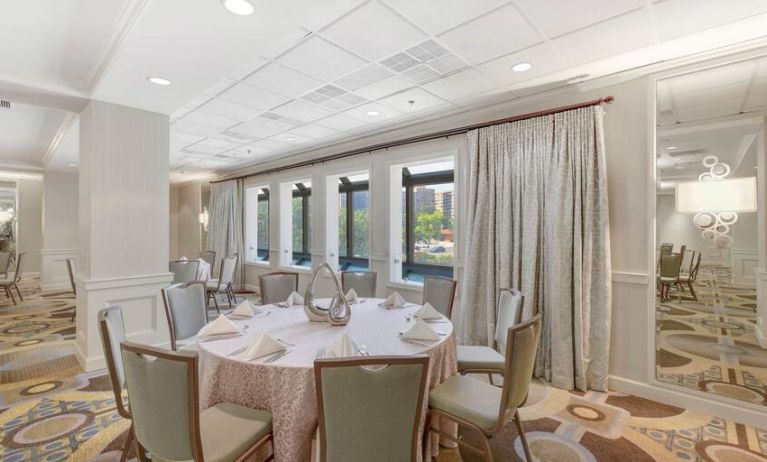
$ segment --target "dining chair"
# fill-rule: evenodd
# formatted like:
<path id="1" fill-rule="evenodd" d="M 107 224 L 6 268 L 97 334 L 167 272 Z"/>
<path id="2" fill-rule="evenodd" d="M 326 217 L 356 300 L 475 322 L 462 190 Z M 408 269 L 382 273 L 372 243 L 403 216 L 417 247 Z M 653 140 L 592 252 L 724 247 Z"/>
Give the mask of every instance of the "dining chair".
<path id="1" fill-rule="evenodd" d="M 660 252 L 659 252 L 661 255 L 673 253 L 673 243 L 661 243 L 660 246 Z"/>
<path id="2" fill-rule="evenodd" d="M 198 278 L 199 264 L 199 260 L 177 260 L 169 262 L 169 268 L 173 275 L 173 284 L 195 282 Z"/>
<path id="3" fill-rule="evenodd" d="M 398 461 L 416 461 L 418 457 L 418 437 L 425 395 L 429 361 L 429 356 L 389 356 L 315 360 L 314 369 L 319 418 L 316 458 L 319 462 L 350 461 L 383 462 Z"/>
<path id="4" fill-rule="evenodd" d="M 680 267 L 680 274 L 688 274 L 691 272 L 694 259 L 696 251 L 688 249 L 685 249 L 682 253 L 682 259 Z"/>
<path id="5" fill-rule="evenodd" d="M 181 460 L 226 462 L 246 460 L 255 454 L 258 449 L 273 441 L 271 412 L 253 409 L 226 402 L 222 402 L 201 411 L 199 394 L 197 357 L 189 352 L 175 352 L 128 342 L 122 342 L 122 357 L 136 442 L 152 454 L 152 460 Z M 271 455 L 267 460 L 274 460 Z"/>
<path id="6" fill-rule="evenodd" d="M 292 272 L 273 272 L 259 276 L 259 287 L 261 295 L 261 303 L 264 305 L 277 303 L 285 301 L 291 293 L 298 290 L 298 283 L 299 277 L 298 273 Z"/>
<path id="7" fill-rule="evenodd" d="M 6 278 L 0 280 L 0 285 L 5 291 L 6 295 L 10 297 L 14 305 L 16 305 L 16 301 L 12 290 L 15 289 L 19 297 L 20 301 L 24 300 L 19 288 L 18 283 L 20 282 L 23 275 L 23 269 L 25 260 L 26 252 L 21 252 L 18 256 L 16 263 L 16 267 L 13 273 L 6 275 Z"/>
<path id="8" fill-rule="evenodd" d="M 660 256 L 660 265 L 659 274 L 657 280 L 657 284 L 660 291 L 660 296 L 661 300 L 668 300 L 668 296 L 671 285 L 675 284 L 679 277 L 682 258 L 682 255 L 678 253 L 674 253 L 670 254 L 665 254 Z"/>
<path id="9" fill-rule="evenodd" d="M 486 461 L 493 462 L 493 457 L 489 439 L 503 430 L 504 426 L 512 420 L 515 422 L 525 456 L 526 462 L 534 462 L 532 457 L 518 410 L 526 401 L 534 370 L 541 330 L 541 315 L 538 314 L 528 321 L 520 323 L 508 329 L 505 356 L 503 388 L 499 388 L 484 382 L 461 375 L 453 376 L 429 392 L 429 414 L 427 415 L 424 445 L 428 443 L 428 434 L 436 433 L 472 451 L 483 455 Z M 482 448 L 474 447 L 466 441 L 449 433 L 432 427 L 431 422 L 440 418 L 447 419 L 476 432 L 481 436 Z"/>
<path id="10" fill-rule="evenodd" d="M 236 299 L 233 288 L 233 283 L 235 278 L 238 260 L 238 255 L 235 255 L 222 259 L 219 274 L 219 278 L 209 280 L 206 285 L 207 301 L 212 297 L 217 310 L 220 314 L 220 311 L 216 295 L 223 291 L 227 296 L 229 306 L 231 309 Z"/>
<path id="11" fill-rule="evenodd" d="M 208 323 L 207 311 L 206 288 L 205 284 L 201 282 L 194 283 L 173 285 L 161 290 L 167 320 L 169 328 L 171 348 L 173 351 L 182 350 L 192 351 L 196 349 L 196 343 L 195 338 L 200 329 Z"/>
<path id="12" fill-rule="evenodd" d="M 0 273 L 3 277 L 7 277 L 10 267 L 12 259 L 12 252 L 8 251 L 0 251 Z"/>
<path id="13" fill-rule="evenodd" d="M 702 256 L 701 252 L 694 252 L 692 265 L 689 273 L 685 274 L 680 273 L 675 283 L 679 287 L 683 290 L 685 285 L 688 287 L 694 300 L 698 301 L 697 295 L 694 289 L 694 283 L 696 282 Z"/>
<path id="14" fill-rule="evenodd" d="M 450 278 L 438 276 L 426 276 L 424 280 L 423 291 L 423 300 L 422 304 L 429 303 L 439 312 L 448 318 L 451 318 L 456 288 L 456 281 Z"/>
<path id="15" fill-rule="evenodd" d="M 212 273 L 215 266 L 216 256 L 216 252 L 212 250 L 205 250 L 200 252 L 199 257 L 204 261 L 210 265 L 210 269 Z"/>
<path id="16" fill-rule="evenodd" d="M 366 297 L 370 298 L 375 297 L 377 281 L 377 273 L 370 271 L 345 271 L 341 273 L 341 281 L 344 292 L 349 292 L 347 291 L 353 288 L 359 297 Z"/>
<path id="17" fill-rule="evenodd" d="M 66 261 L 67 269 L 72 290 L 76 299 L 76 288 L 74 276 L 75 270 L 75 262 L 73 258 L 67 258 Z M 76 306 L 75 306 L 70 322 L 74 322 L 76 315 Z"/>
<path id="18" fill-rule="evenodd" d="M 493 347 L 484 346 L 462 345 L 457 346 L 457 356 L 458 370 L 461 375 L 480 373 L 486 373 L 492 385 L 493 383 L 493 374 L 502 374 L 505 363 L 505 358 L 500 352 L 506 352 L 506 338 L 509 328 L 523 321 L 524 297 L 521 292 L 515 289 L 505 289 L 500 289 L 499 294 L 496 315 L 496 327 L 493 342 Z M 538 313 L 533 312 L 531 316 Z"/>
<path id="19" fill-rule="evenodd" d="M 120 348 L 120 344 L 125 341 L 124 323 L 121 305 L 111 305 L 97 312 L 102 345 L 106 364 L 118 414 L 123 418 L 131 421 L 126 441 L 123 446 L 120 462 L 126 462 L 134 437 L 134 428 L 128 404 L 123 398 L 123 394 L 125 387 L 125 376 Z"/>

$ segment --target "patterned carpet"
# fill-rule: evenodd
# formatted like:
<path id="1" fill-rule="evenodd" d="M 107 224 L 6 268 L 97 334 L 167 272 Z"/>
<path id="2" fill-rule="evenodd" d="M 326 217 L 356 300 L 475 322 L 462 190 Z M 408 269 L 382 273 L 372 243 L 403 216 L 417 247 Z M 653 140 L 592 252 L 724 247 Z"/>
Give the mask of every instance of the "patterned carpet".
<path id="1" fill-rule="evenodd" d="M 23 286 L 26 301 L 13 308 L 4 301 L 0 302 L 0 460 L 5 462 L 48 461 L 117 461 L 128 424 L 118 416 L 104 373 L 82 374 L 74 357 L 72 341 L 73 327 L 69 320 L 74 301 L 69 292 L 39 293 L 36 281 L 29 281 Z M 539 462 L 651 461 L 767 462 L 767 431 L 618 393 L 570 393 L 535 382 L 526 407 L 521 411 L 533 452 Z M 491 441 L 497 461 L 520 461 L 522 452 L 516 433 L 511 425 Z M 438 462 L 474 461 L 478 459 L 454 450 L 443 450 Z M 467 433 L 464 438 L 471 440 L 476 437 Z"/>
<path id="2" fill-rule="evenodd" d="M 767 406 L 767 350 L 761 349 L 755 336 L 756 314 L 756 290 L 731 286 L 731 273 L 727 266 L 701 266 L 696 289 L 698 301 L 694 300 L 689 292 L 672 292 L 671 301 L 657 303 L 657 370 L 659 380 L 678 385 L 756 404 Z"/>

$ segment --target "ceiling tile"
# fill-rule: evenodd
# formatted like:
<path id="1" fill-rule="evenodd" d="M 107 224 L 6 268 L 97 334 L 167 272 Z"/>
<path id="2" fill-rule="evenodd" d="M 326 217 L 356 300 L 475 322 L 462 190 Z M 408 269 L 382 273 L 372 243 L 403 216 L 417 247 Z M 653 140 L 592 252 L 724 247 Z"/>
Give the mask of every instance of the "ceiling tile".
<path id="1" fill-rule="evenodd" d="M 373 102 L 358 107 L 345 112 L 342 114 L 370 123 L 375 123 L 402 115 L 402 113 L 386 106 Z M 369 113 L 378 113 L 374 115 L 370 115 Z"/>
<path id="2" fill-rule="evenodd" d="M 509 0 L 416 0 L 385 0 L 385 2 L 433 35 L 435 35 L 475 17 L 505 3 Z"/>
<path id="3" fill-rule="evenodd" d="M 232 126 L 236 124 L 238 120 L 208 113 L 200 110 L 196 110 L 185 116 L 182 120 L 183 121 L 189 122 L 201 125 L 213 127 L 219 129 L 224 129 Z"/>
<path id="4" fill-rule="evenodd" d="M 213 137 L 208 137 L 198 143 L 198 144 L 203 145 L 220 148 L 221 149 L 230 149 L 234 148 L 244 143 L 240 142 L 233 142 Z"/>
<path id="5" fill-rule="evenodd" d="M 206 96 L 216 96 L 226 90 L 230 88 L 237 83 L 237 81 L 227 77 L 222 79 L 211 86 L 201 93 Z"/>
<path id="6" fill-rule="evenodd" d="M 667 40 L 694 32 L 758 14 L 767 12 L 767 3 L 763 0 L 718 0 L 710 1 L 688 0 L 666 0 L 652 4 L 655 25 L 661 40 Z"/>
<path id="7" fill-rule="evenodd" d="M 463 98 L 482 94 L 491 91 L 497 87 L 492 82 L 474 69 L 468 69 L 449 76 L 426 84 L 423 87 L 430 92 L 450 102 L 462 99 Z"/>
<path id="8" fill-rule="evenodd" d="M 256 57 L 252 59 L 248 62 L 242 65 L 234 71 L 228 74 L 227 77 L 238 80 L 242 80 L 243 79 L 252 73 L 266 62 L 263 58 Z"/>
<path id="9" fill-rule="evenodd" d="M 380 81 L 392 75 L 392 73 L 378 64 L 371 64 L 335 81 L 335 84 L 348 90 L 353 91 Z"/>
<path id="10" fill-rule="evenodd" d="M 377 99 L 408 88 L 413 86 L 413 82 L 401 76 L 395 75 L 370 85 L 357 89 L 356 93 L 364 97 L 371 99 Z"/>
<path id="11" fill-rule="evenodd" d="M 267 149 L 271 151 L 286 149 L 289 145 L 287 143 L 279 141 L 272 139 L 263 139 L 251 144 L 250 146 Z"/>
<path id="12" fill-rule="evenodd" d="M 510 85 L 528 80 L 551 73 L 565 69 L 566 66 L 562 59 L 547 42 L 515 53 L 499 58 L 478 66 L 480 70 L 498 84 L 505 85 Z M 523 62 L 532 63 L 533 67 L 529 70 L 524 72 L 515 72 L 511 69 L 514 65 Z"/>
<path id="13" fill-rule="evenodd" d="M 318 80 L 275 63 L 270 63 L 257 71 L 243 81 L 248 84 L 266 89 L 272 92 L 292 98 L 300 95 L 312 89 L 322 85 L 322 81 Z"/>
<path id="14" fill-rule="evenodd" d="M 554 45 L 565 57 L 571 66 L 578 65 L 598 60 L 647 46 L 655 43 L 652 27 L 648 13 L 644 8 L 557 38 L 553 40 Z"/>
<path id="15" fill-rule="evenodd" d="M 230 129 L 234 132 L 241 133 L 258 138 L 265 138 L 294 128 L 297 124 L 293 123 L 292 120 L 283 118 L 275 114 L 276 118 L 268 117 L 264 115 L 259 116 Z"/>
<path id="16" fill-rule="evenodd" d="M 314 122 L 316 125 L 342 131 L 346 131 L 355 129 L 368 124 L 367 123 L 344 115 L 339 114 L 332 116 Z"/>
<path id="17" fill-rule="evenodd" d="M 586 0 L 572 1 L 550 0 L 513 0 L 528 18 L 545 34 L 550 38 L 556 37 L 563 34 L 627 12 L 645 6 L 645 0 Z"/>
<path id="18" fill-rule="evenodd" d="M 314 141 L 314 139 L 305 136 L 299 135 L 292 131 L 290 131 L 268 138 L 269 140 L 273 140 L 284 143 L 291 146 L 296 145 L 305 144 Z"/>
<path id="19" fill-rule="evenodd" d="M 713 87 L 741 83 L 746 83 L 751 79 L 755 66 L 754 62 L 748 61 L 709 69 L 704 72 L 696 72 L 671 78 L 666 80 L 670 90 L 675 98 L 680 95 L 695 93 L 704 93 Z"/>
<path id="20" fill-rule="evenodd" d="M 337 135 L 340 133 L 338 131 L 315 124 L 309 124 L 294 128 L 291 132 L 299 135 L 316 139 L 329 138 Z"/>
<path id="21" fill-rule="evenodd" d="M 276 60 L 287 66 L 324 81 L 331 81 L 365 65 L 365 61 L 342 49 L 318 37 L 314 36 L 305 41 Z"/>
<path id="22" fill-rule="evenodd" d="M 332 24 L 322 31 L 322 35 L 342 46 L 370 60 L 375 61 L 393 53 L 424 38 L 424 34 L 393 12 L 376 1 L 372 1 Z"/>
<path id="23" fill-rule="evenodd" d="M 276 94 L 266 90 L 248 85 L 243 83 L 238 84 L 220 95 L 222 99 L 239 104 L 248 106 L 255 109 L 266 110 L 288 101 L 288 97 Z"/>
<path id="24" fill-rule="evenodd" d="M 208 136 L 215 133 L 220 130 L 213 127 L 201 125 L 183 120 L 180 120 L 171 125 L 171 131 L 175 133 L 179 133 L 191 135 L 197 135 L 201 137 Z"/>
<path id="25" fill-rule="evenodd" d="M 332 112 L 299 100 L 294 100 L 271 111 L 271 112 L 305 122 L 310 122 L 317 119 L 329 116 Z"/>
<path id="26" fill-rule="evenodd" d="M 201 136 L 179 132 L 175 130 L 175 124 L 171 128 L 170 137 L 170 141 L 173 142 L 183 143 L 186 145 L 200 141 L 205 137 Z"/>
<path id="27" fill-rule="evenodd" d="M 512 6 L 508 5 L 476 19 L 439 36 L 439 39 L 460 56 L 473 63 L 480 63 L 499 56 L 528 47 L 543 40 L 539 35 Z"/>
<path id="28" fill-rule="evenodd" d="M 416 113 L 420 111 L 442 106 L 448 107 L 449 103 L 437 97 L 418 87 L 415 87 L 379 100 L 380 103 L 404 113 Z M 413 105 L 409 101 L 414 101 Z"/>
<path id="29" fill-rule="evenodd" d="M 212 114 L 240 121 L 247 119 L 256 115 L 260 112 L 260 110 L 234 103 L 228 101 L 220 98 L 213 98 L 207 103 L 201 106 L 199 110 Z"/>
<path id="30" fill-rule="evenodd" d="M 197 153 L 212 154 L 216 154 L 227 149 L 223 148 L 214 146 L 210 146 L 200 142 L 184 147 L 182 150 L 183 152 L 188 153 Z"/>

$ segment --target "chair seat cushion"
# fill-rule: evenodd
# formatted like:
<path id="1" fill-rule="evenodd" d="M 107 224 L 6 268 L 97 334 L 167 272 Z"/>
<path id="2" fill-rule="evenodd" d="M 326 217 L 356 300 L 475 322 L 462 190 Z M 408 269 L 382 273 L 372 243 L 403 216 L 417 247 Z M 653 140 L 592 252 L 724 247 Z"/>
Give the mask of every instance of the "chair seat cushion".
<path id="1" fill-rule="evenodd" d="M 477 346 L 459 345 L 457 348 L 457 354 L 458 370 L 461 371 L 471 369 L 488 369 L 503 370 L 505 363 L 505 358 L 498 352 L 490 347 L 482 346 Z"/>
<path id="2" fill-rule="evenodd" d="M 235 460 L 264 436 L 271 431 L 272 415 L 269 411 L 256 410 L 230 403 L 220 403 L 202 412 L 200 416 L 200 428 L 204 458 L 206 462 L 226 462 Z"/>
<path id="3" fill-rule="evenodd" d="M 670 277 L 659 277 L 659 281 L 662 282 L 672 283 L 676 281 L 677 279 L 678 278 Z"/>
<path id="4" fill-rule="evenodd" d="M 489 432 L 496 427 L 498 417 L 501 404 L 502 389 L 466 376 L 456 375 L 444 382 L 429 393 L 429 407 L 442 411 L 470 422 Z"/>
<path id="5" fill-rule="evenodd" d="M 677 278 L 678 282 L 682 282 L 685 283 L 690 281 L 691 279 L 689 275 L 681 275 Z"/>
<path id="6" fill-rule="evenodd" d="M 176 341 L 176 346 L 178 351 L 193 352 L 195 353 L 199 351 L 197 337 L 195 336 L 185 339 Z"/>

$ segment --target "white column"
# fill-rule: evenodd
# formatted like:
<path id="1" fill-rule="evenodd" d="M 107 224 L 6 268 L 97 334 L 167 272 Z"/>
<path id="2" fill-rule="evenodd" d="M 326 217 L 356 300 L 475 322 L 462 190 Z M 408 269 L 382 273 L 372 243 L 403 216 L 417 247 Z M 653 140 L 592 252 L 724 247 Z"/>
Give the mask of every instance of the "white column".
<path id="1" fill-rule="evenodd" d="M 767 196 L 767 118 L 764 118 L 761 131 L 757 139 L 757 161 L 758 183 L 757 187 L 758 207 L 758 267 L 755 271 L 757 294 L 757 337 L 761 346 L 767 349 L 767 205 L 764 200 Z"/>
<path id="2" fill-rule="evenodd" d="M 79 236 L 81 257 L 77 271 L 77 337 L 78 359 L 87 371 L 104 367 L 103 355 L 97 320 L 98 312 L 108 304 L 122 304 L 128 340 L 152 345 L 165 344 L 168 339 L 168 330 L 160 294 L 161 288 L 166 287 L 173 278 L 168 270 L 169 250 L 169 183 L 168 178 L 169 118 L 165 115 L 91 100 L 80 115 Z"/>
<path id="3" fill-rule="evenodd" d="M 67 289 L 71 286 L 66 265 L 66 259 L 71 258 L 77 260 L 79 254 L 78 247 L 79 243 L 78 232 L 78 173 L 45 172 L 43 184 L 42 226 L 41 273 L 41 288 L 45 290 L 54 289 Z"/>

